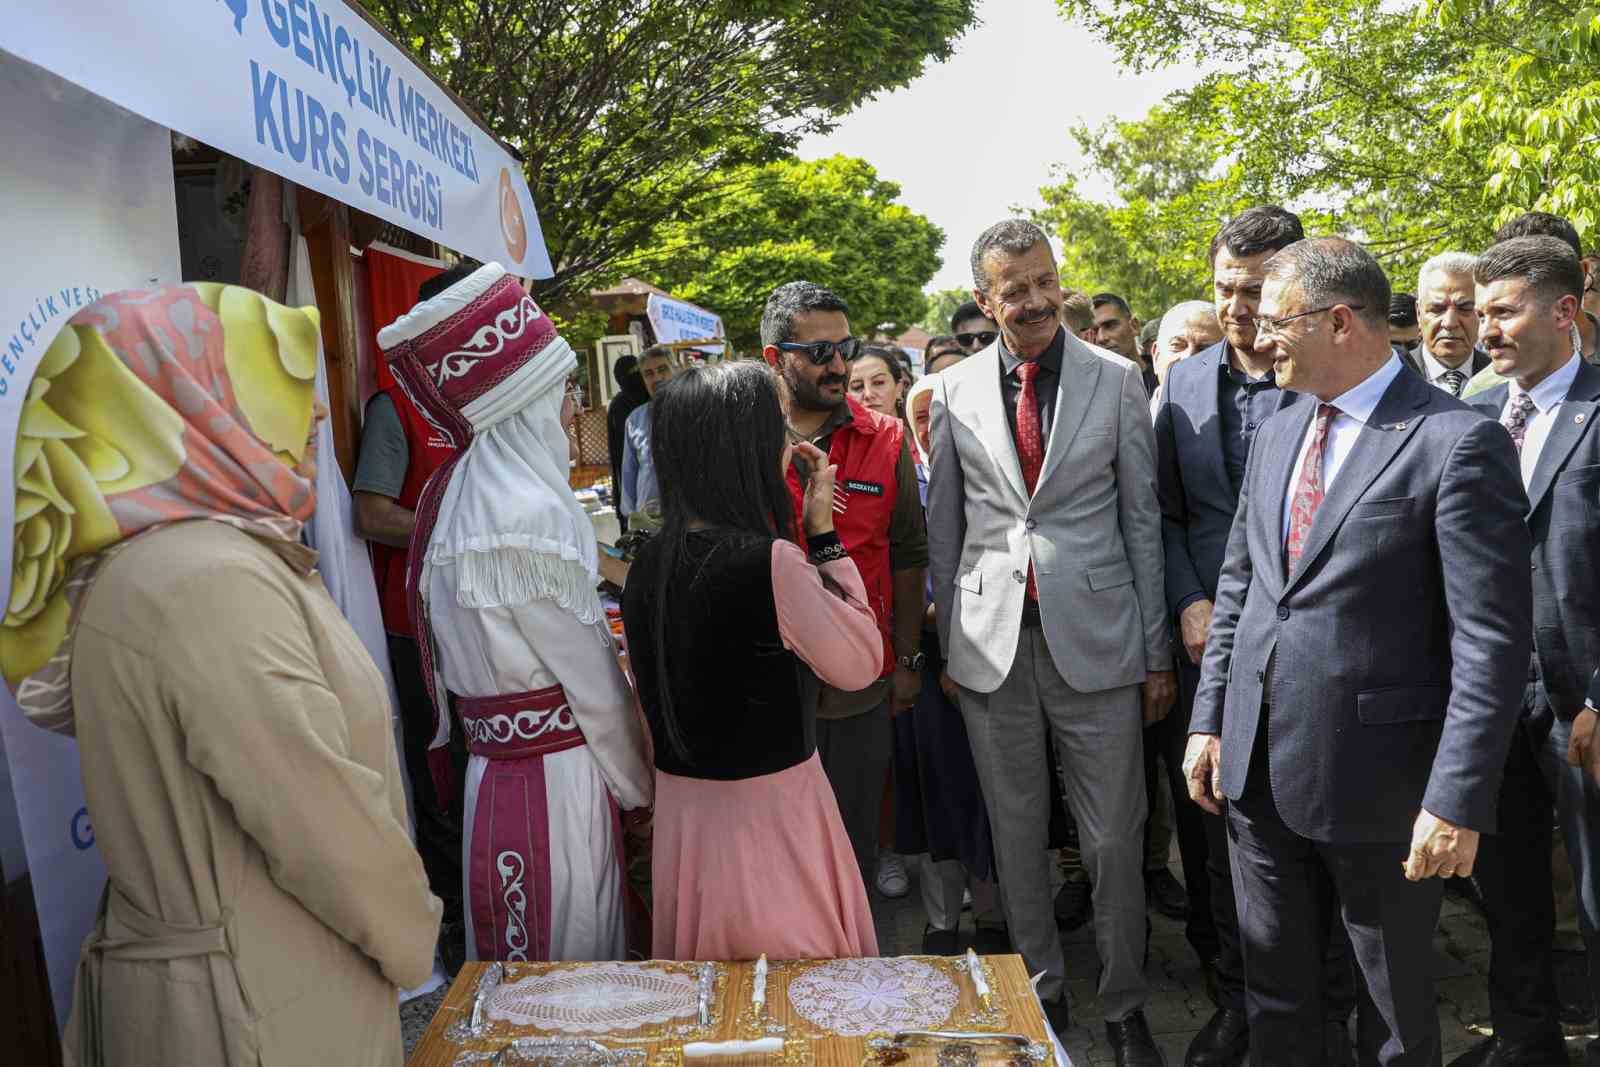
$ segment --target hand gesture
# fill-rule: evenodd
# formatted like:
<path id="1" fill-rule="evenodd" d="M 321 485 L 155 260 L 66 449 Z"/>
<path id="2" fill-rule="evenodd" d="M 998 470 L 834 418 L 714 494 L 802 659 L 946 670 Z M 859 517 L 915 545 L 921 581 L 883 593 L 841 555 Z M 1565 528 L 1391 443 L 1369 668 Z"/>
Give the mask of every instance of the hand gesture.
<path id="1" fill-rule="evenodd" d="M 1182 611 L 1179 620 L 1180 635 L 1184 650 L 1192 664 L 1197 666 L 1201 663 L 1209 630 L 1214 605 L 1210 599 L 1202 599 L 1191 604 Z"/>
<path id="2" fill-rule="evenodd" d="M 811 467 L 812 472 L 805 490 L 803 518 L 804 533 L 809 537 L 834 532 L 834 494 L 836 467 L 828 462 L 828 457 L 815 446 L 807 442 L 798 442 L 793 445 L 793 452 L 805 460 Z"/>
<path id="3" fill-rule="evenodd" d="M 1452 824 L 1424 810 L 1420 811 L 1414 825 L 1410 852 L 1403 866 L 1407 880 L 1419 881 L 1436 875 L 1445 878 L 1471 876 L 1479 843 L 1479 832 Z"/>
<path id="4" fill-rule="evenodd" d="M 1183 763 L 1183 772 L 1191 799 L 1204 810 L 1212 814 L 1221 814 L 1224 798 L 1220 785 L 1220 739 L 1217 735 L 1196 733 L 1189 736 Z"/>
<path id="5" fill-rule="evenodd" d="M 1166 717 L 1176 700 L 1177 688 L 1175 672 L 1171 670 L 1148 672 L 1142 687 L 1142 712 L 1144 725 L 1149 726 L 1161 721 Z"/>

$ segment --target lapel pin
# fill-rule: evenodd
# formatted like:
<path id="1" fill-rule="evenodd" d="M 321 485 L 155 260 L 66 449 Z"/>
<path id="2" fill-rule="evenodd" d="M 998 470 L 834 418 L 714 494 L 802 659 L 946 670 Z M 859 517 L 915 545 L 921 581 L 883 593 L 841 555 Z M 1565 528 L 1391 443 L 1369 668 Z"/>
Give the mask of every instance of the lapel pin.
<path id="1" fill-rule="evenodd" d="M 1581 425 L 1586 419 L 1586 413 L 1580 412 L 1575 414 L 1574 418 L 1574 422 Z"/>
<path id="2" fill-rule="evenodd" d="M 1403 431 L 1406 429 L 1407 424 L 1404 420 L 1396 423 L 1394 427 L 1396 430 Z"/>

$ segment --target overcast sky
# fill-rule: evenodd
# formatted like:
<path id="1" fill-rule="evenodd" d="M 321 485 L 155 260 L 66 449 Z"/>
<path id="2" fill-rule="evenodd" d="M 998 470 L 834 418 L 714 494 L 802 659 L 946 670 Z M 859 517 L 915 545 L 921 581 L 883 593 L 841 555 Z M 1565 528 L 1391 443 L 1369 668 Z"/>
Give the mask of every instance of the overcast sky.
<path id="1" fill-rule="evenodd" d="M 977 234 L 1016 207 L 1037 207 L 1039 186 L 1051 183 L 1051 164 L 1066 161 L 1072 145 L 1066 129 L 1080 120 L 1096 125 L 1106 117 L 1138 118 L 1170 91 L 1194 82 L 1193 72 L 1172 70 L 1143 75 L 1120 74 L 1107 50 L 1085 31 L 1062 20 L 1053 0 L 985 0 L 980 9 L 982 23 L 957 42 L 955 55 L 943 65 L 932 65 L 909 87 L 883 95 L 846 117 L 830 136 L 806 138 L 799 150 L 804 159 L 841 153 L 869 160 L 882 177 L 902 185 L 902 201 L 944 229 L 947 238 L 943 265 L 929 287 L 936 289 L 970 285 L 965 256 Z"/>

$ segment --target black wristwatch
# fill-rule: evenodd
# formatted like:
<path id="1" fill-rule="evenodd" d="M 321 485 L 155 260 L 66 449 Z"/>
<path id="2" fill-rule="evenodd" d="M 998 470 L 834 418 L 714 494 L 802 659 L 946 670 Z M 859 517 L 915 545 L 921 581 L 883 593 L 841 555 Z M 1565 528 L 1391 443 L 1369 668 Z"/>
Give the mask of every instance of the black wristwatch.
<path id="1" fill-rule="evenodd" d="M 898 657 L 897 662 L 899 667 L 916 672 L 920 672 L 925 662 L 925 655 L 921 650 L 914 654 L 915 655 Z"/>

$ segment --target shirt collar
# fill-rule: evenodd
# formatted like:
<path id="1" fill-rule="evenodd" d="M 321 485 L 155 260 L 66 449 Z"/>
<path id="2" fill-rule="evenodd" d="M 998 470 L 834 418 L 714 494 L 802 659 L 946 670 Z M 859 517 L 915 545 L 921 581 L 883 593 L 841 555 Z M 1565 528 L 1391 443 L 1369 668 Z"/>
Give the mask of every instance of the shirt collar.
<path id="1" fill-rule="evenodd" d="M 1037 360 L 1043 370 L 1060 375 L 1065 341 L 1065 329 L 1059 327 L 1051 343 Z M 1002 337 L 996 340 L 1002 363 L 1002 371 L 1005 376 L 1012 376 L 1017 368 L 1024 360 L 1010 352 Z"/>
<path id="2" fill-rule="evenodd" d="M 1565 400 L 1576 378 L 1580 361 L 1575 350 L 1563 365 L 1530 390 L 1525 390 L 1513 380 L 1510 384 L 1510 397 L 1514 398 L 1518 395 L 1526 393 L 1530 396 L 1537 410 L 1541 413 L 1545 412 Z"/>
<path id="3" fill-rule="evenodd" d="M 1418 345 L 1422 355 L 1423 364 L 1429 383 L 1436 383 L 1442 375 L 1453 369 L 1469 378 L 1473 375 L 1471 371 L 1472 357 L 1471 353 L 1458 368 L 1447 368 L 1431 354 L 1425 343 Z"/>
<path id="4" fill-rule="evenodd" d="M 822 439 L 840 428 L 853 422 L 854 417 L 849 400 L 847 399 L 832 411 L 821 426 L 809 436 L 800 434 L 790 426 L 785 426 L 791 441 L 805 441 L 812 442 Z"/>
<path id="5" fill-rule="evenodd" d="M 1369 422 L 1389 387 L 1402 370 L 1400 359 L 1391 353 L 1391 358 L 1359 384 L 1329 402 L 1343 414 L 1365 424 Z"/>

